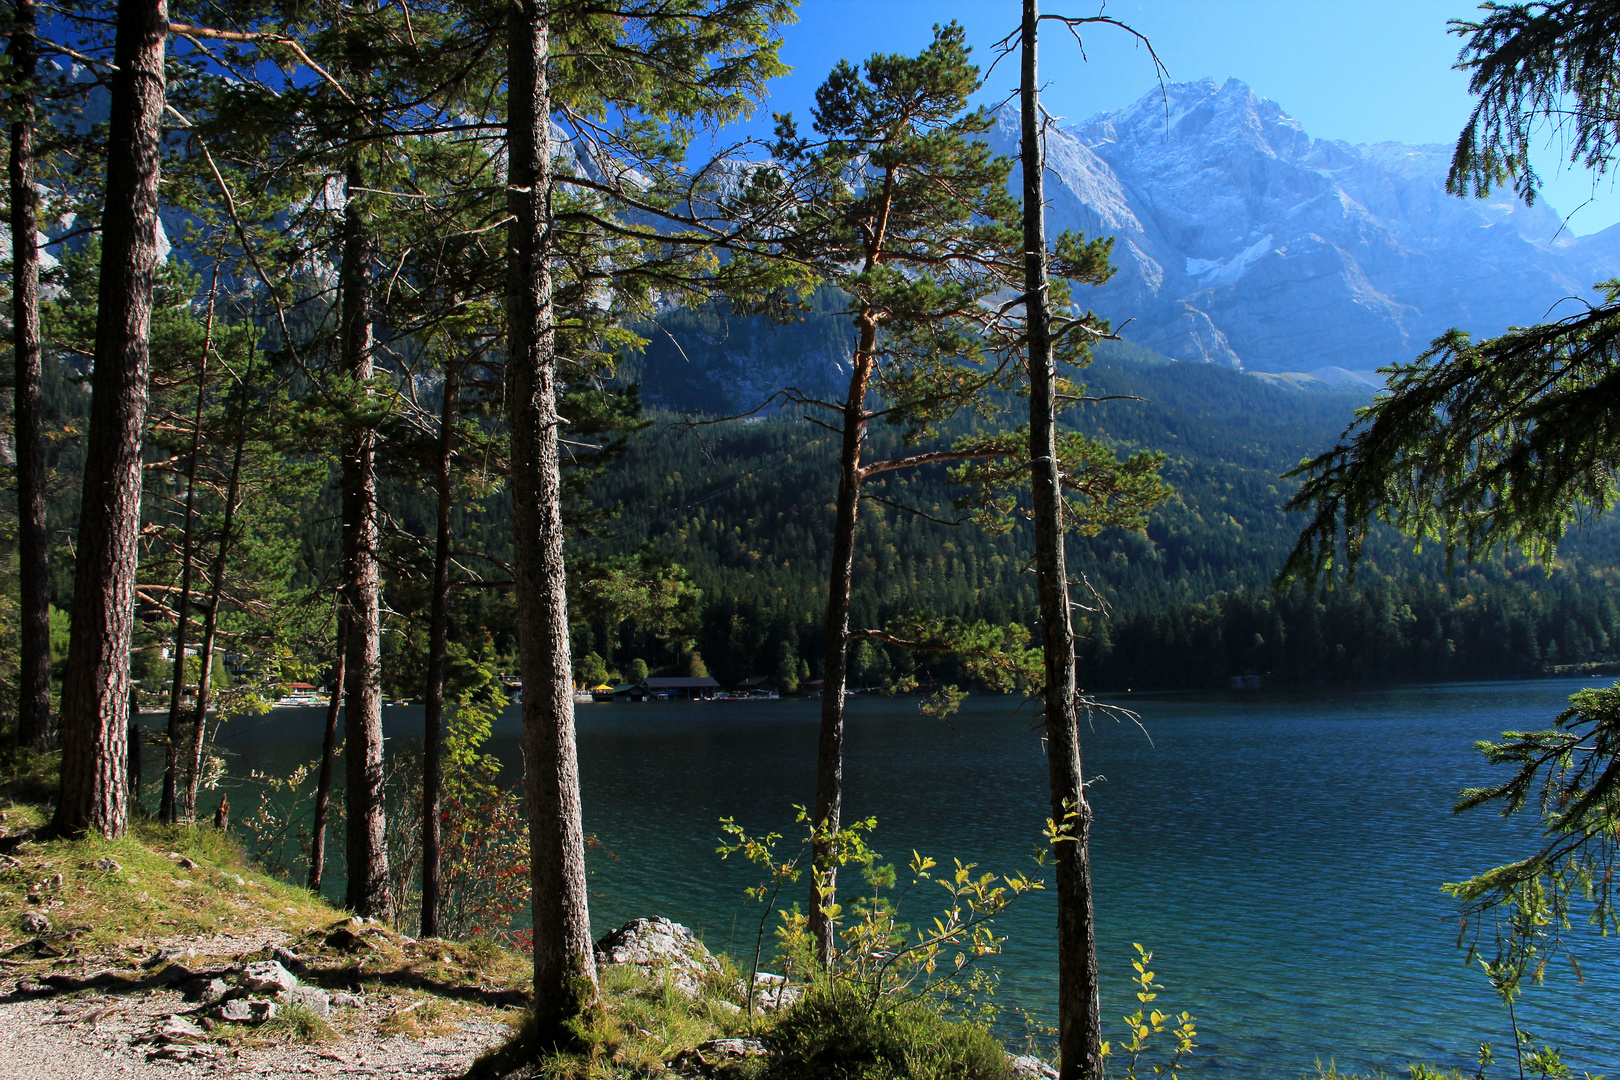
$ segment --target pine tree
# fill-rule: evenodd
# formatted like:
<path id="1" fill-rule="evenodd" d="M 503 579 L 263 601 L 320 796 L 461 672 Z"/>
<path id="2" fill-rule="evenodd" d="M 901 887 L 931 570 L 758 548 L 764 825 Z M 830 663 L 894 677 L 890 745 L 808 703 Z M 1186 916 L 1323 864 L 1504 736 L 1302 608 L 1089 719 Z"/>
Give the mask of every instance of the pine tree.
<path id="1" fill-rule="evenodd" d="M 165 92 L 165 58 L 168 27 L 166 0 L 119 0 L 116 19 L 115 62 L 111 88 L 105 202 L 92 401 L 78 538 L 71 642 L 64 677 L 61 718 L 63 754 L 60 801 L 53 826 L 70 835 L 92 830 L 108 837 L 122 836 L 127 826 L 127 720 L 130 650 L 141 495 L 141 450 L 147 402 L 148 350 L 154 269 L 157 261 L 160 128 Z"/>
<path id="2" fill-rule="evenodd" d="M 12 332 L 15 367 L 14 437 L 18 486 L 18 542 L 21 613 L 19 675 L 16 736 L 19 744 L 43 751 L 51 743 L 49 614 L 50 588 L 45 500 L 45 455 L 41 394 L 42 381 L 39 298 L 38 202 L 35 161 L 36 108 L 34 83 L 37 76 L 36 9 L 33 0 L 15 0 L 8 49 L 11 112 L 9 172 L 12 254 Z"/>

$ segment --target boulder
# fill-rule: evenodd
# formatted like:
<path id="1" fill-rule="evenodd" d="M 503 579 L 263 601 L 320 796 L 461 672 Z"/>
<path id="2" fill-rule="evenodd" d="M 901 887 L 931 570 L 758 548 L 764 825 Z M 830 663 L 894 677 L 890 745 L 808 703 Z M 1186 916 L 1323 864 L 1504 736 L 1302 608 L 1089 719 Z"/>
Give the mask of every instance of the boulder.
<path id="1" fill-rule="evenodd" d="M 791 1006 L 799 1000 L 801 990 L 797 987 L 790 986 L 785 976 L 766 972 L 756 972 L 754 978 L 754 1006 L 762 1011 L 772 1011 L 776 1009 Z"/>
<path id="2" fill-rule="evenodd" d="M 290 994 L 299 986 L 299 979 L 275 960 L 267 960 L 249 964 L 244 968 L 240 982 L 248 991 L 277 995 Z"/>
<path id="3" fill-rule="evenodd" d="M 1016 1056 L 1008 1055 L 1008 1065 L 1014 1080 L 1057 1080 L 1059 1073 L 1051 1065 L 1037 1057 L 1029 1056 Z"/>
<path id="4" fill-rule="evenodd" d="M 364 1004 L 364 999 L 355 994 L 344 992 L 338 992 L 330 996 L 330 1006 L 334 1008 L 362 1008 Z"/>
<path id="5" fill-rule="evenodd" d="M 594 944 L 598 962 L 604 964 L 633 964 L 655 977 L 669 976 L 676 987 L 687 997 L 697 996 L 704 978 L 722 971 L 720 963 L 687 927 L 661 917 L 634 920 L 604 936 Z"/>
<path id="6" fill-rule="evenodd" d="M 24 913 L 21 919 L 21 925 L 26 932 L 38 935 L 49 933 L 52 927 L 48 918 L 40 912 L 31 910 Z"/>
<path id="7" fill-rule="evenodd" d="M 278 1005 L 273 1002 L 239 998 L 225 1001 L 213 1010 L 213 1016 L 221 1020 L 238 1023 L 259 1024 L 274 1019 L 278 1011 Z"/>
<path id="8" fill-rule="evenodd" d="M 184 1017 L 177 1015 L 170 1015 L 164 1019 L 155 1032 L 155 1039 L 164 1042 L 176 1042 L 202 1038 L 205 1034 L 203 1029 Z"/>
<path id="9" fill-rule="evenodd" d="M 188 1002 L 208 1005 L 220 1001 L 231 988 L 220 978 L 199 978 L 191 981 L 183 989 L 184 999 Z"/>
<path id="10" fill-rule="evenodd" d="M 326 991 L 316 987 L 302 986 L 292 992 L 292 1004 L 300 1006 L 320 1017 L 325 1018 L 330 1015 L 331 1007 L 331 1000 Z"/>

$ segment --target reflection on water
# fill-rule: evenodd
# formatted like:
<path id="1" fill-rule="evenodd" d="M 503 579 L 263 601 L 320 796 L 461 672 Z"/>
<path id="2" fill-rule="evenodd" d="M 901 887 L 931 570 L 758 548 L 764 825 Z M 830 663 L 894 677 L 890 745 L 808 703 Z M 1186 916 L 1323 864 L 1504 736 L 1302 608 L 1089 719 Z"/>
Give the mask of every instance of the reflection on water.
<path id="1" fill-rule="evenodd" d="M 1346 1068 L 1400 1070 L 1413 1059 L 1471 1066 L 1478 1042 L 1495 1042 L 1501 1062 L 1512 1052 L 1505 1021 L 1482 976 L 1465 968 L 1441 885 L 1522 851 L 1526 833 L 1487 813 L 1456 816 L 1449 811 L 1457 790 L 1486 776 L 1471 742 L 1508 728 L 1543 725 L 1580 683 L 1547 681 L 1285 694 L 1140 697 L 1134 701 L 1149 735 L 1099 716 L 1084 743 L 1097 820 L 1094 849 L 1105 1021 L 1125 1013 L 1132 941 L 1153 948 L 1166 1006 L 1198 1015 L 1201 1046 L 1194 1069 L 1210 1075 L 1299 1077 L 1318 1057 Z M 664 914 L 698 928 L 712 946 L 739 954 L 751 949 L 758 911 L 740 900 L 749 870 L 715 857 L 719 817 L 732 816 L 752 831 L 791 831 L 792 805 L 812 799 L 817 703 L 791 701 L 579 706 L 578 725 L 586 826 L 601 842 L 590 854 L 592 916 L 599 933 L 637 915 Z M 853 700 L 846 770 L 848 815 L 878 817 L 875 845 L 902 865 L 912 849 L 997 870 L 1026 870 L 1048 812 L 1039 732 L 1013 699 L 974 698 L 949 725 L 921 717 L 911 701 Z M 1523 1026 L 1564 1049 L 1570 1063 L 1595 1071 L 1620 1071 L 1610 1020 L 1620 1003 L 1613 944 L 1596 938 L 1585 948 L 1585 985 L 1556 970 L 1520 1009 Z M 1049 1016 L 1054 993 L 1052 896 L 1036 893 L 1001 921 L 1011 940 L 1001 963 L 1004 1000 Z M 323 710 L 305 708 L 229 723 L 223 737 L 235 770 L 286 770 L 318 753 Z M 420 709 L 388 709 L 389 751 L 406 753 L 419 744 Z M 490 745 L 516 779 L 520 750 L 518 712 L 511 709 Z M 907 902 L 914 921 L 936 905 Z"/>

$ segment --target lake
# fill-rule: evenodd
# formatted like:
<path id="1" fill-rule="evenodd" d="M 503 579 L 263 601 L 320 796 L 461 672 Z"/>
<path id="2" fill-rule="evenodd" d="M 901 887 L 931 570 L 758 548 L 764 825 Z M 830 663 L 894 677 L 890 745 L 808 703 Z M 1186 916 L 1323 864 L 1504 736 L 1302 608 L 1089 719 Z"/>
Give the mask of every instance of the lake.
<path id="1" fill-rule="evenodd" d="M 1201 1037 L 1192 1070 L 1203 1075 L 1297 1077 L 1331 1058 L 1343 1069 L 1401 1071 L 1414 1059 L 1471 1068 L 1479 1042 L 1496 1045 L 1496 1076 L 1513 1072 L 1510 1028 L 1482 973 L 1464 965 L 1450 901 L 1438 886 L 1523 853 L 1532 837 L 1491 813 L 1452 814 L 1455 792 L 1491 776 L 1471 743 L 1506 729 L 1545 726 L 1581 681 L 1550 680 L 1351 690 L 1111 697 L 1141 713 L 1143 729 L 1098 716 L 1085 736 L 1084 753 L 1097 820 L 1093 850 L 1105 1023 L 1117 1034 L 1128 1005 L 1133 941 L 1154 950 L 1163 1008 L 1194 1012 Z M 759 911 L 740 895 L 756 875 L 716 857 L 720 817 L 793 835 L 791 804 L 811 801 L 818 702 L 590 704 L 577 708 L 586 829 L 601 841 L 590 857 L 592 919 L 598 934 L 637 916 L 662 914 L 695 928 L 712 947 L 742 958 L 751 951 Z M 845 774 L 847 815 L 879 819 L 873 845 L 902 867 L 914 848 L 948 866 L 954 857 L 997 871 L 1028 870 L 1048 809 L 1040 732 L 1015 698 L 975 697 L 948 724 L 918 715 L 914 700 L 852 699 Z M 1620 1014 L 1620 980 L 1612 942 L 1594 937 L 1583 948 L 1584 985 L 1560 968 L 1522 1000 L 1520 1022 L 1581 1070 L 1620 1072 L 1611 1018 Z M 1049 1018 L 1055 998 L 1054 901 L 1036 892 L 1003 917 L 1002 1000 Z M 232 770 L 285 771 L 317 754 L 324 709 L 284 709 L 224 726 Z M 419 746 L 420 708 L 389 708 L 390 753 Z M 504 715 L 490 746 L 517 776 L 520 732 L 516 708 Z M 906 908 L 914 922 L 939 906 L 927 896 Z M 245 790 L 232 800 L 241 814 L 252 796 Z"/>

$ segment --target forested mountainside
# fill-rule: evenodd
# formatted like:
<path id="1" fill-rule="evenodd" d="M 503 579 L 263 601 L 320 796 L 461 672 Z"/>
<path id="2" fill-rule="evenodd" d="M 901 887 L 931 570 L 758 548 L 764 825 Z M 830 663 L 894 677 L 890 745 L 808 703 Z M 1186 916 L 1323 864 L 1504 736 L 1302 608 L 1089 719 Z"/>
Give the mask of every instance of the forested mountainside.
<path id="1" fill-rule="evenodd" d="M 1443 552 L 1418 552 L 1390 533 L 1376 539 L 1353 585 L 1275 595 L 1269 587 L 1302 522 L 1281 509 L 1293 485 L 1279 475 L 1336 439 L 1366 395 L 1293 390 L 1213 365 L 1157 362 L 1145 350 L 1114 349 L 1086 372 L 1093 393 L 1142 397 L 1090 406 L 1075 414 L 1077 424 L 1125 451 L 1160 448 L 1169 455 L 1163 471 L 1177 495 L 1154 512 L 1145 536 L 1115 532 L 1073 542 L 1074 566 L 1096 586 L 1112 614 L 1085 619 L 1082 655 L 1087 684 L 1100 688 L 1201 687 L 1251 672 L 1283 682 L 1486 677 L 1539 673 L 1548 666 L 1608 659 L 1620 625 L 1609 591 L 1618 535 L 1609 524 L 1565 545 L 1563 564 L 1551 577 L 1514 559 L 1447 573 Z M 832 434 L 785 414 L 694 426 L 666 409 L 601 483 L 600 497 L 623 505 L 611 549 L 644 545 L 685 567 L 701 591 L 696 643 L 709 668 L 723 681 L 817 666 L 833 498 Z M 1032 620 L 1035 594 L 1025 568 L 1031 541 L 1021 528 L 998 538 L 961 523 L 943 467 L 888 479 L 862 507 L 856 568 L 855 623 L 867 627 L 919 610 L 1001 622 Z M 611 665 L 636 657 L 667 665 L 676 661 L 628 625 L 616 637 L 586 627 L 576 650 L 599 652 Z M 878 686 L 914 661 L 900 652 L 863 644 L 856 658 L 857 684 Z M 878 454 L 898 442 L 893 432 L 880 432 Z"/>

